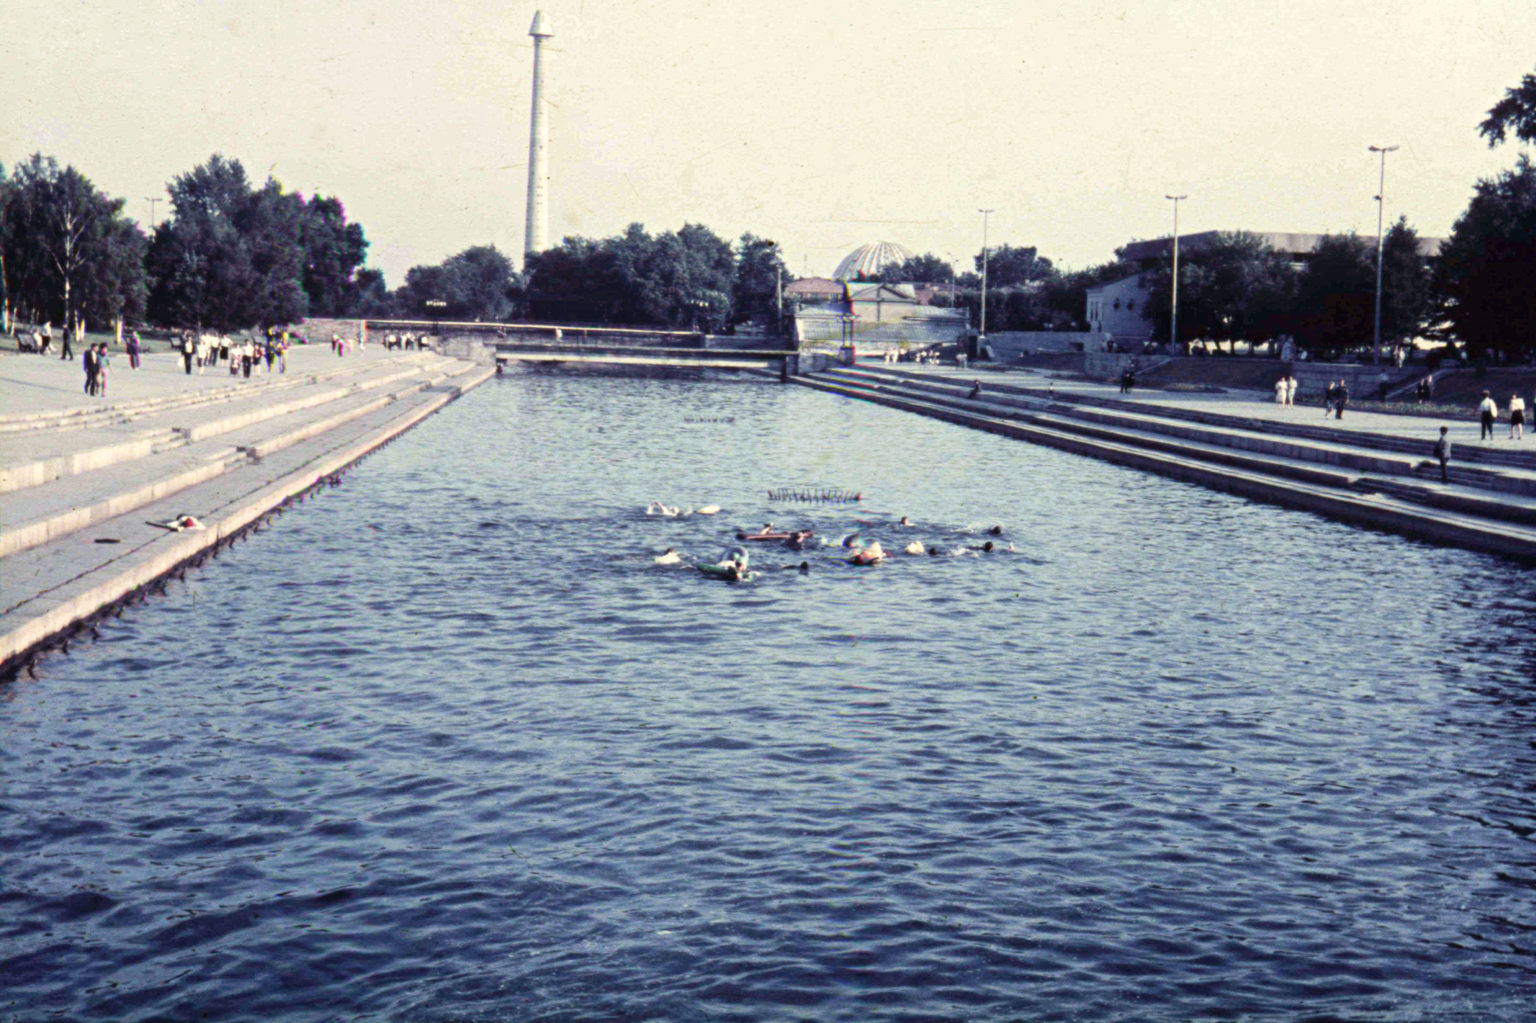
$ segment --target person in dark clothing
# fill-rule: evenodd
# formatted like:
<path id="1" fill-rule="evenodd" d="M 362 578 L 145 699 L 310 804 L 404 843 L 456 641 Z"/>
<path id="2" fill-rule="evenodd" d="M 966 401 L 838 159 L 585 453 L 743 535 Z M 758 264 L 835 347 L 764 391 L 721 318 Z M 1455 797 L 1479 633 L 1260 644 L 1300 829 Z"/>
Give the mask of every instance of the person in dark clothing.
<path id="1" fill-rule="evenodd" d="M 1440 429 L 1440 436 L 1434 447 L 1434 454 L 1440 465 L 1442 483 L 1448 483 L 1447 466 L 1451 457 L 1452 445 L 1448 437 L 1448 428 L 1443 425 Z"/>
<path id="2" fill-rule="evenodd" d="M 191 374 L 194 357 L 196 350 L 196 342 L 190 333 L 183 337 L 181 345 L 185 372 L 188 376 Z"/>
<path id="3" fill-rule="evenodd" d="M 1335 398 L 1335 418 L 1341 421 L 1344 410 L 1349 398 L 1349 394 L 1346 382 L 1341 378 L 1337 387 Z"/>
<path id="4" fill-rule="evenodd" d="M 82 354 L 82 362 L 85 375 L 84 393 L 94 396 L 97 392 L 97 386 L 99 367 L 96 352 L 93 347 L 87 346 Z"/>
<path id="5" fill-rule="evenodd" d="M 62 330 L 61 341 L 61 360 L 69 360 L 73 358 L 73 352 L 71 342 L 73 331 L 72 325 L 66 324 Z"/>
<path id="6" fill-rule="evenodd" d="M 968 394 L 968 398 L 972 400 L 976 400 L 981 392 L 981 386 L 978 380 L 974 380 L 973 385 Z"/>

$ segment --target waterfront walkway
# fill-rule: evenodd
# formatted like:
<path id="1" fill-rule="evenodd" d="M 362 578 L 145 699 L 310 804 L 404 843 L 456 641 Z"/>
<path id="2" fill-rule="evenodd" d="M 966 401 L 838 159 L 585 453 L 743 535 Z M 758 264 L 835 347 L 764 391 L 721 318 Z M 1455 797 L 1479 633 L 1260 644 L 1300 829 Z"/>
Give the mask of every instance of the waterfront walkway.
<path id="1" fill-rule="evenodd" d="M 1211 393 L 1143 390 L 1121 395 L 1117 386 L 1033 371 L 986 367 L 914 366 L 873 363 L 833 369 L 800 380 L 810 386 L 1132 466 L 1258 499 L 1303 508 L 1350 522 L 1536 562 L 1536 439 L 1509 441 L 1507 423 L 1496 429 L 1494 440 L 1480 441 L 1477 422 L 1346 410 L 1343 418 L 1323 417 L 1320 407 L 1282 407 L 1258 392 Z M 1446 483 L 1432 451 L 1441 425 L 1448 426 L 1455 450 Z M 982 391 L 972 399 L 972 386 L 979 381 Z"/>
<path id="2" fill-rule="evenodd" d="M 0 355 L 0 386 L 5 398 L 0 420 L 0 668 L 14 672 L 44 644 L 62 642 L 92 619 L 258 523 L 283 503 L 317 485 L 495 372 L 489 365 L 448 358 L 429 351 L 385 352 L 380 345 L 339 357 L 326 344 L 291 348 L 285 373 L 260 371 L 249 378 L 229 375 L 226 364 L 187 376 L 179 356 L 160 347 L 134 371 L 123 353 L 113 352 L 105 397 L 86 396 L 81 362 L 27 354 Z M 205 528 L 177 532 L 153 524 L 193 515 Z"/>

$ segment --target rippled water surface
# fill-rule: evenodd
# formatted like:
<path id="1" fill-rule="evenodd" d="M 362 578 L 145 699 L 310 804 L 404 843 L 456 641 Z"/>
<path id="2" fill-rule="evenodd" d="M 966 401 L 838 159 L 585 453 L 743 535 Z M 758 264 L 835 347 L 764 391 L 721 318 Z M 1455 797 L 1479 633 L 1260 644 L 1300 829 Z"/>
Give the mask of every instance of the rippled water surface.
<path id="1" fill-rule="evenodd" d="M 1483 555 L 1429 547 L 857 402 L 779 386 L 525 376 L 485 385 L 365 461 L 328 490 L 102 630 L 101 638 L 0 691 L 0 1019 L 782 1020 L 1519 1019 L 1536 1005 L 1536 770 L 1531 573 Z M 856 570 L 826 551 L 754 551 L 762 576 L 737 586 L 652 562 L 666 546 L 712 561 L 740 527 L 771 520 L 840 536 L 858 527 L 892 547 L 916 538 L 944 552 Z M 767 488 L 801 484 L 862 490 L 860 506 L 769 504 Z M 651 501 L 724 507 L 719 517 L 648 518 Z M 999 522 L 1014 553 L 971 552 Z"/>

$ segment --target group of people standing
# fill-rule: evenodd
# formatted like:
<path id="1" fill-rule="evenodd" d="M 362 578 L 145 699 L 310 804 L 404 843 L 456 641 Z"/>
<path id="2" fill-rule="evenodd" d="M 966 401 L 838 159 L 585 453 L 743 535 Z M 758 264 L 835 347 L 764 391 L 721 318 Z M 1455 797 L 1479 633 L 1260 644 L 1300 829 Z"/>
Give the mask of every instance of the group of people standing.
<path id="1" fill-rule="evenodd" d="M 1499 409 L 1490 392 L 1485 390 L 1478 408 L 1480 423 L 1480 440 L 1493 438 L 1494 427 L 1499 415 Z M 1523 427 L 1526 406 L 1522 396 L 1512 393 L 1509 403 L 1510 440 L 1523 439 Z"/>
<path id="2" fill-rule="evenodd" d="M 241 341 L 234 341 L 223 335 L 184 333 L 176 346 L 182 357 L 185 374 L 190 375 L 195 364 L 201 374 L 210 366 L 217 367 L 220 361 L 228 361 L 230 375 L 249 378 L 264 360 L 268 372 L 272 372 L 275 366 L 278 372 L 286 373 L 287 337 L 270 330 L 263 341 L 248 337 Z"/>
<path id="3" fill-rule="evenodd" d="M 1274 386 L 1275 403 L 1284 406 L 1293 406 L 1298 387 L 1297 382 L 1293 376 L 1287 374 L 1277 379 Z"/>

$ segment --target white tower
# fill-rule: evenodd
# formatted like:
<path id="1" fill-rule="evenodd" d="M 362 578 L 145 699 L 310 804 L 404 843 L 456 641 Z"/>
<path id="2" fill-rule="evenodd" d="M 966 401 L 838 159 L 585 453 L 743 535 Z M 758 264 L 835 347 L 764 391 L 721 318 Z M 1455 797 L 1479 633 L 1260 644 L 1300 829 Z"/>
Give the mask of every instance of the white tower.
<path id="1" fill-rule="evenodd" d="M 526 217 L 524 255 L 525 264 L 529 255 L 547 249 L 547 199 L 549 175 L 547 126 L 543 90 L 543 48 L 545 40 L 553 36 L 541 11 L 536 11 L 529 33 L 534 38 L 534 52 Z"/>

